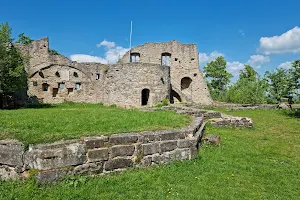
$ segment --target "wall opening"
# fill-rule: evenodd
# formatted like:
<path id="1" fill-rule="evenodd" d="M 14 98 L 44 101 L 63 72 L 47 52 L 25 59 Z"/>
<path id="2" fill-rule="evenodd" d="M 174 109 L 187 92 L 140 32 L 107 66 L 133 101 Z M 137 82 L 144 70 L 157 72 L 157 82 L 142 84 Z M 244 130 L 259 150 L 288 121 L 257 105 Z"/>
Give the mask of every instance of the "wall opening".
<path id="1" fill-rule="evenodd" d="M 80 89 L 81 87 L 81 83 L 76 83 L 75 86 L 76 89 Z"/>
<path id="2" fill-rule="evenodd" d="M 171 104 L 175 104 L 173 103 L 177 101 L 179 102 L 182 102 L 182 100 L 180 96 L 176 91 L 172 90 L 171 89 L 170 102 Z"/>
<path id="3" fill-rule="evenodd" d="M 99 80 L 100 78 L 100 73 L 96 73 L 96 80 Z"/>
<path id="4" fill-rule="evenodd" d="M 56 77 L 60 77 L 60 75 L 58 71 L 55 73 Z"/>
<path id="5" fill-rule="evenodd" d="M 38 85 L 37 81 L 33 81 L 33 86 L 38 86 Z"/>
<path id="6" fill-rule="evenodd" d="M 41 78 L 44 78 L 44 76 L 43 72 L 40 72 L 38 73 Z"/>
<path id="7" fill-rule="evenodd" d="M 130 56 L 130 62 L 139 62 L 140 56 L 140 54 L 138 53 L 131 53 Z"/>
<path id="8" fill-rule="evenodd" d="M 73 88 L 68 88 L 68 94 L 73 93 Z"/>
<path id="9" fill-rule="evenodd" d="M 192 83 L 192 79 L 189 77 L 185 77 L 181 79 L 181 90 L 183 90 L 189 88 L 191 83 Z"/>
<path id="10" fill-rule="evenodd" d="M 57 96 L 58 92 L 58 88 L 53 88 L 52 92 L 52 96 L 55 97 Z"/>
<path id="11" fill-rule="evenodd" d="M 143 89 L 142 92 L 141 97 L 142 95 L 142 106 L 147 105 L 149 100 L 150 90 L 148 89 Z"/>
<path id="12" fill-rule="evenodd" d="M 58 83 L 58 88 L 60 89 L 64 89 L 65 88 L 65 84 L 63 83 Z"/>
<path id="13" fill-rule="evenodd" d="M 44 91 L 48 91 L 49 85 L 47 83 L 43 83 L 42 86 L 42 90 Z"/>
<path id="14" fill-rule="evenodd" d="M 78 78 L 78 74 L 79 73 L 75 72 L 73 74 L 74 77 Z"/>
<path id="15" fill-rule="evenodd" d="M 171 54 L 169 53 L 162 53 L 161 60 L 161 65 L 168 66 L 170 66 L 170 62 Z"/>

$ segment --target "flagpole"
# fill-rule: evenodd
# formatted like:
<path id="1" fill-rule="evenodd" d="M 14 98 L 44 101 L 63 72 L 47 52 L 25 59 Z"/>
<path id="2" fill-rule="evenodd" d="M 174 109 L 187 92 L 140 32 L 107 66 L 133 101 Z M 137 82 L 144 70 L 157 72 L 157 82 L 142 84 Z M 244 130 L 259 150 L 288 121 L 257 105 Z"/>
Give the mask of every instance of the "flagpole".
<path id="1" fill-rule="evenodd" d="M 131 61 L 131 54 L 132 40 L 132 22 L 131 20 L 130 33 L 130 48 L 129 46 L 130 50 L 129 52 L 130 52 L 129 58 L 130 56 L 130 63 Z"/>

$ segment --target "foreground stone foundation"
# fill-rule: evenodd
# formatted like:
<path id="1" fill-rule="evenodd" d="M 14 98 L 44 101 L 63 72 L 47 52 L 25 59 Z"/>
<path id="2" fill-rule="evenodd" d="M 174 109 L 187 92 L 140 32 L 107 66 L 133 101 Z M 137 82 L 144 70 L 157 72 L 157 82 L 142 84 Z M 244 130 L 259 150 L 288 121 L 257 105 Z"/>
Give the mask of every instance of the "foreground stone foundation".
<path id="1" fill-rule="evenodd" d="M 130 133 L 116 134 L 109 136 L 87 137 L 76 140 L 61 141 L 49 144 L 45 144 L 29 145 L 29 149 L 25 152 L 24 146 L 21 142 L 13 140 L 4 140 L 0 141 L 0 175 L 1 179 L 15 179 L 27 176 L 29 171 L 33 171 L 35 175 L 40 182 L 46 182 L 55 180 L 64 175 L 71 174 L 102 174 L 123 170 L 130 167 L 150 166 L 150 165 L 167 163 L 172 161 L 192 159 L 197 155 L 198 145 L 204 131 L 205 124 L 201 117 L 196 117 L 192 124 L 184 129 L 178 130 L 150 131 L 135 133 Z"/>

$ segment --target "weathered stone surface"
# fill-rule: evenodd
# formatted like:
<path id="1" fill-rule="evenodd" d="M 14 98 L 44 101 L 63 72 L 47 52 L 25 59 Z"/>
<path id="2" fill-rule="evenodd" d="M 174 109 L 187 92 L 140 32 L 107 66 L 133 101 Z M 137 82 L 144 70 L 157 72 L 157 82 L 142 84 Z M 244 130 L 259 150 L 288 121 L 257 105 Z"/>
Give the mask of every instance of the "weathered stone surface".
<path id="1" fill-rule="evenodd" d="M 104 165 L 104 169 L 107 171 L 111 171 L 116 169 L 120 169 L 130 167 L 134 166 L 133 165 L 133 161 L 131 159 L 121 158 L 114 158 L 114 159 L 107 161 Z"/>
<path id="2" fill-rule="evenodd" d="M 106 136 L 101 136 L 99 137 L 87 137 L 83 138 L 84 143 L 85 142 L 87 149 L 99 148 L 104 147 L 105 142 L 109 142 L 108 141 L 109 138 Z"/>
<path id="3" fill-rule="evenodd" d="M 88 175 L 95 174 L 99 174 L 103 172 L 103 166 L 104 162 L 96 162 L 94 163 L 88 163 L 81 165 L 75 167 L 73 171 L 76 174 L 90 174 Z"/>
<path id="4" fill-rule="evenodd" d="M 143 157 L 143 159 L 141 161 L 141 165 L 144 166 L 150 166 L 152 163 L 152 156 L 147 156 Z"/>
<path id="5" fill-rule="evenodd" d="M 42 184 L 46 183 L 50 183 L 59 180 L 68 174 L 70 174 L 72 173 L 72 169 L 70 168 L 62 168 L 58 169 L 55 169 L 43 171 L 38 171 L 36 175 L 36 180 L 37 178 L 38 183 L 42 183 Z"/>
<path id="6" fill-rule="evenodd" d="M 220 136 L 212 135 L 206 135 L 202 138 L 202 142 L 203 141 L 209 144 L 215 145 L 219 145 L 220 143 Z"/>
<path id="7" fill-rule="evenodd" d="M 85 144 L 77 142 L 77 140 L 72 140 L 70 141 L 64 141 L 58 142 L 51 144 L 31 145 L 28 152 L 25 155 L 25 163 L 28 168 L 33 168 L 37 169 L 44 170 L 59 168 L 69 166 L 73 166 L 82 164 L 86 161 L 86 157 Z"/>
<path id="8" fill-rule="evenodd" d="M 109 149 L 107 148 L 97 148 L 99 149 L 94 149 L 88 150 L 87 156 L 88 162 L 92 162 L 108 160 L 109 158 Z"/>
<path id="9" fill-rule="evenodd" d="M 12 166 L 22 166 L 23 164 L 22 158 L 24 153 L 24 147 L 23 143 L 19 142 L 15 140 L 0 140 L 0 164 L 2 164 Z"/>
<path id="10" fill-rule="evenodd" d="M 160 143 L 160 148 L 161 152 L 165 152 L 175 150 L 173 149 L 177 148 L 177 141 L 165 141 Z"/>
<path id="11" fill-rule="evenodd" d="M 138 142 L 144 143 L 148 143 L 158 141 L 160 141 L 160 135 L 159 133 L 161 132 L 157 131 L 144 131 L 146 132 L 141 132 L 139 135 Z"/>
<path id="12" fill-rule="evenodd" d="M 133 145 L 119 145 L 111 147 L 111 158 L 113 158 L 119 156 L 132 156 L 134 152 L 135 148 L 135 146 Z"/>
<path id="13" fill-rule="evenodd" d="M 145 155 L 149 155 L 153 154 L 158 153 L 160 152 L 159 143 L 155 142 L 157 143 L 142 144 L 143 154 Z"/>
<path id="14" fill-rule="evenodd" d="M 7 180 L 11 179 L 15 180 L 19 178 L 19 174 L 16 172 L 15 168 L 9 166 L 3 165 L 1 165 L 0 168 L 0 180 Z"/>
<path id="15" fill-rule="evenodd" d="M 186 136 L 186 134 L 184 130 L 167 130 L 165 131 L 161 131 L 160 134 L 160 138 L 162 141 L 167 140 L 171 140 L 184 139 Z"/>
<path id="16" fill-rule="evenodd" d="M 177 149 L 171 152 L 167 152 L 167 155 L 170 159 L 170 161 L 181 160 L 185 160 L 189 159 L 190 155 L 190 149 L 186 148 L 184 149 Z"/>
<path id="17" fill-rule="evenodd" d="M 180 148 L 185 148 L 196 147 L 197 145 L 197 139 L 195 138 L 187 138 L 189 139 L 179 140 L 178 141 L 177 146 Z"/>
<path id="18" fill-rule="evenodd" d="M 110 136 L 109 141 L 111 144 L 116 145 L 120 144 L 133 143 L 137 142 L 138 138 L 138 135 L 134 133 L 126 133 L 122 134 L 117 134 Z"/>

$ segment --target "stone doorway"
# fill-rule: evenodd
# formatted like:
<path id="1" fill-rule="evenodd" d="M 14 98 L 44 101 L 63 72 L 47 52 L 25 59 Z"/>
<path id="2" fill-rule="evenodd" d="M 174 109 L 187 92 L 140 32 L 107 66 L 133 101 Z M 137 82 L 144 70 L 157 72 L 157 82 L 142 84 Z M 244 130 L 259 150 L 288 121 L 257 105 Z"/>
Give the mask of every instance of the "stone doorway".
<path id="1" fill-rule="evenodd" d="M 142 90 L 142 95 L 141 93 L 142 99 L 141 98 L 142 101 L 141 102 L 142 106 L 147 105 L 149 100 L 150 90 L 145 88 L 145 89 Z"/>
<path id="2" fill-rule="evenodd" d="M 182 102 L 182 100 L 180 96 L 176 91 L 172 90 L 171 91 L 171 96 L 170 94 L 171 99 L 170 97 L 170 103 L 173 104 L 176 102 Z"/>

